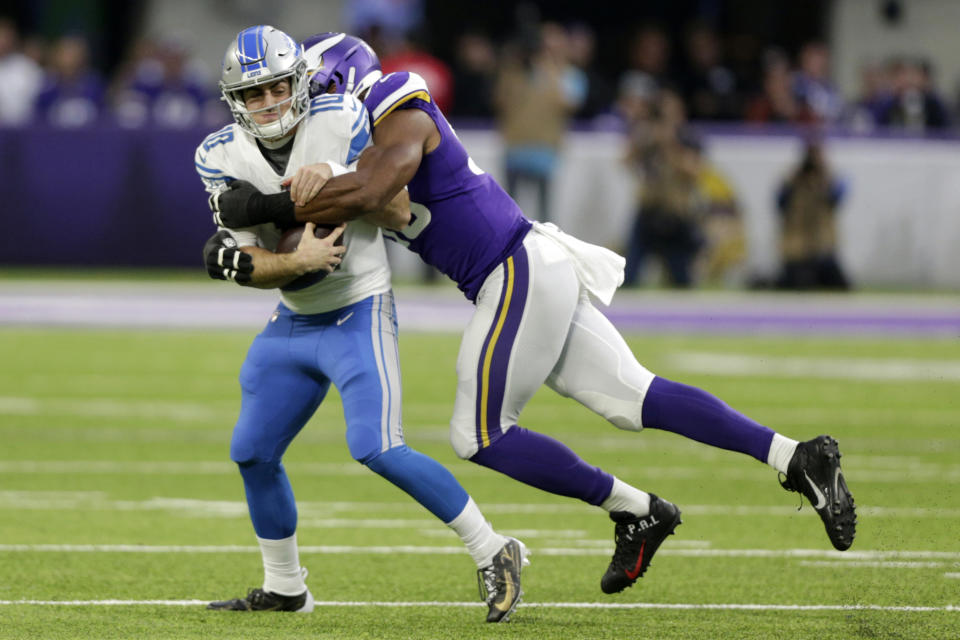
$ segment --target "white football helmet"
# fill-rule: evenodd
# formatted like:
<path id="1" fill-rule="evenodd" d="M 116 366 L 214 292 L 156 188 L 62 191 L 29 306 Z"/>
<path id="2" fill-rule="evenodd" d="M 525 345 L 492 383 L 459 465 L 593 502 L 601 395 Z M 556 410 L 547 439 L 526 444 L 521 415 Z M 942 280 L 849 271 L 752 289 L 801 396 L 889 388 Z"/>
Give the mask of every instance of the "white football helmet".
<path id="1" fill-rule="evenodd" d="M 274 139 L 284 137 L 304 118 L 308 111 L 309 98 L 307 76 L 307 63 L 300 45 L 287 34 L 271 26 L 259 25 L 242 30 L 228 47 L 223 61 L 221 79 L 219 83 L 223 99 L 228 105 L 236 122 L 245 130 L 255 137 L 263 139 Z M 246 108 L 243 98 L 243 90 L 262 84 L 271 84 L 289 77 L 291 93 L 289 108 L 279 119 L 264 125 L 257 124 L 252 116 L 256 112 L 276 108 L 284 103 L 252 112 Z"/>

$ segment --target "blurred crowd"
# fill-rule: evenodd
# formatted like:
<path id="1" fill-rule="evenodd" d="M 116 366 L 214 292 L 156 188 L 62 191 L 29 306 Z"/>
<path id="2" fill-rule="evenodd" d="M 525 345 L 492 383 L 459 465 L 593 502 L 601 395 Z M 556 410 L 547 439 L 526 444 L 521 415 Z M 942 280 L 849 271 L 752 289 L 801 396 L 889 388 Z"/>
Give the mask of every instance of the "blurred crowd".
<path id="1" fill-rule="evenodd" d="M 422 22 L 411 21 L 403 31 L 368 19 L 357 26 L 380 54 L 386 70 L 413 69 L 422 73 L 444 110 L 453 117 L 496 118 L 502 105 L 496 89 L 505 79 L 516 80 L 518 68 L 531 77 L 560 82 L 565 118 L 589 121 L 599 117 L 623 118 L 621 101 L 633 99 L 641 92 L 652 101 L 661 91 L 677 94 L 691 120 L 769 123 L 846 124 L 861 130 L 886 126 L 933 131 L 951 126 L 956 106 L 937 89 L 930 61 L 899 56 L 863 66 L 859 95 L 848 100 L 830 80 L 830 47 L 822 41 L 809 41 L 792 54 L 774 47 L 757 54 L 755 43 L 745 55 L 737 39 L 727 38 L 705 22 L 692 22 L 678 33 L 656 24 L 639 25 L 624 46 L 620 68 L 601 68 L 597 61 L 597 33 L 586 23 L 563 24 L 540 21 L 535 12 L 527 16 L 518 10 L 516 33 L 500 40 L 469 29 L 458 36 L 451 60 L 433 54 Z M 0 126 L 39 122 L 71 127 L 112 120 L 129 127 L 153 123 L 182 127 L 224 119 L 226 112 L 217 108 L 215 61 L 196 61 L 187 47 L 171 38 L 144 38 L 131 44 L 126 58 L 106 76 L 91 60 L 90 42 L 81 34 L 67 34 L 50 42 L 19 32 L 14 21 L 0 16 L 0 79 L 8 89 L 0 98 Z"/>
<path id="2" fill-rule="evenodd" d="M 629 145 L 625 161 L 638 178 L 635 221 L 628 242 L 627 285 L 650 281 L 644 270 L 657 263 L 665 284 L 683 287 L 705 281 L 747 281 L 742 267 L 747 249 L 736 195 L 730 182 L 709 162 L 696 126 L 705 121 L 802 125 L 808 129 L 841 125 L 861 132 L 887 126 L 915 132 L 946 130 L 954 119 L 954 106 L 936 89 L 932 67 L 926 60 L 898 56 L 863 67 L 860 95 L 848 100 L 831 81 L 830 47 L 823 41 L 808 41 L 792 53 L 774 47 L 761 52 L 722 34 L 706 22 L 693 22 L 678 31 L 653 23 L 639 25 L 624 45 L 621 67 L 614 69 L 597 63 L 597 33 L 586 23 L 564 24 L 541 20 L 535 10 L 527 13 L 520 7 L 514 32 L 501 40 L 470 28 L 458 35 L 451 60 L 435 55 L 422 21 L 412 17 L 401 24 L 384 24 L 376 11 L 352 16 L 352 27 L 380 54 L 384 71 L 411 70 L 423 75 L 440 107 L 456 121 L 474 118 L 495 123 L 503 137 L 505 185 L 512 194 L 525 187 L 537 196 L 529 216 L 549 221 L 551 185 L 565 133 L 574 125 L 625 130 Z M 173 38 L 144 38 L 131 43 L 127 55 L 107 76 L 91 60 L 91 43 L 77 33 L 46 42 L 18 30 L 13 20 L 0 19 L 0 127 L 43 125 L 70 128 L 106 123 L 127 127 L 213 127 L 230 120 L 216 89 L 216 62 L 196 60 L 187 46 Z M 775 200 L 782 219 L 783 273 L 766 285 L 796 288 L 850 286 L 834 256 L 836 241 L 834 214 L 843 196 L 813 139 Z"/>

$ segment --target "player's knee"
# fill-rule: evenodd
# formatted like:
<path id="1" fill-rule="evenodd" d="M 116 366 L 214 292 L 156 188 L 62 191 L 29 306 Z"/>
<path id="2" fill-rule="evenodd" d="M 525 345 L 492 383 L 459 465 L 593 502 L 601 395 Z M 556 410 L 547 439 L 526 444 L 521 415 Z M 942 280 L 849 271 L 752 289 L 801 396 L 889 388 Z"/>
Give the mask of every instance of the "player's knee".
<path id="1" fill-rule="evenodd" d="M 410 451 L 406 444 L 383 451 L 378 450 L 370 453 L 362 459 L 357 460 L 379 475 L 386 477 L 392 477 L 397 470 L 401 469 L 405 466 L 407 457 Z"/>
<path id="2" fill-rule="evenodd" d="M 479 447 L 475 435 L 476 432 L 472 422 L 468 428 L 458 427 L 455 423 L 451 423 L 450 439 L 451 445 L 457 456 L 462 459 L 469 459 L 478 451 Z"/>
<path id="3" fill-rule="evenodd" d="M 242 467 L 252 465 L 258 463 L 265 463 L 271 461 L 273 457 L 273 447 L 265 447 L 262 442 L 251 439 L 234 436 L 231 442 L 230 453 L 231 460 Z"/>
<path id="4" fill-rule="evenodd" d="M 369 465 L 369 462 L 381 454 L 381 442 L 378 434 L 374 435 L 370 430 L 352 429 L 347 431 L 347 442 L 351 457 L 355 460 L 365 465 Z"/>
<path id="5" fill-rule="evenodd" d="M 633 431 L 638 431 L 643 428 L 642 419 L 642 399 L 626 399 L 616 398 L 602 393 L 590 391 L 576 394 L 576 399 L 602 416 L 619 429 Z"/>

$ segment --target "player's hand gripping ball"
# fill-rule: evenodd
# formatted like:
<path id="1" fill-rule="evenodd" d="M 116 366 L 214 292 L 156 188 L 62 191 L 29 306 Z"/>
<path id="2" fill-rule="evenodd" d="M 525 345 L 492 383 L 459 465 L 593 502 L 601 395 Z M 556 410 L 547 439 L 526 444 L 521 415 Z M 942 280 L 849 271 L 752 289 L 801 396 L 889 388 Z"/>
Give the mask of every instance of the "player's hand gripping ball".
<path id="1" fill-rule="evenodd" d="M 299 225 L 284 232 L 277 244 L 275 253 L 292 253 L 297 249 L 305 229 L 305 225 Z M 302 275 L 280 289 L 287 291 L 294 291 L 302 289 L 317 283 L 328 275 L 328 271 L 321 270 Z M 323 225 L 316 225 L 314 235 L 320 239 L 327 237 L 336 227 Z M 343 235 L 339 235 L 333 246 L 343 246 Z M 339 269 L 338 264 L 333 270 Z"/>

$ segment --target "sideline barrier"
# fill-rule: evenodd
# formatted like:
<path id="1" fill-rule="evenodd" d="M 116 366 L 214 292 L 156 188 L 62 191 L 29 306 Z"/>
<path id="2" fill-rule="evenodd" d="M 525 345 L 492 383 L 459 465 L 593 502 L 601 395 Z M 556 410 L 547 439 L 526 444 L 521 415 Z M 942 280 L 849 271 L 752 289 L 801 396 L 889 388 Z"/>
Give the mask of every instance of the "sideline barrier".
<path id="1" fill-rule="evenodd" d="M 208 130 L 134 130 L 99 128 L 87 130 L 0 129 L 0 218 L 5 223 L 0 245 L 0 262 L 7 265 L 115 266 L 201 267 L 201 247 L 213 228 L 205 203 L 206 197 L 193 166 L 193 152 Z M 960 141 L 885 137 L 830 136 L 824 143 L 831 166 L 849 187 L 839 217 L 840 258 L 856 284 L 960 288 Z M 618 132 L 570 132 L 553 188 L 554 221 L 571 234 L 623 251 L 633 215 L 634 177 L 620 164 L 625 142 Z M 745 126 L 706 131 L 707 154 L 736 187 L 747 226 L 750 273 L 772 275 L 777 265 L 777 218 L 774 203 L 776 189 L 801 152 L 802 136 L 760 134 Z M 458 133 L 479 166 L 501 178 L 501 141 L 494 130 L 463 130 Z M 419 259 L 400 249 L 390 254 L 399 275 L 420 273 Z M 517 199 L 523 207 L 532 194 L 520 193 Z"/>

